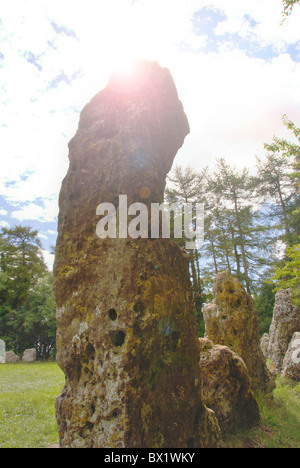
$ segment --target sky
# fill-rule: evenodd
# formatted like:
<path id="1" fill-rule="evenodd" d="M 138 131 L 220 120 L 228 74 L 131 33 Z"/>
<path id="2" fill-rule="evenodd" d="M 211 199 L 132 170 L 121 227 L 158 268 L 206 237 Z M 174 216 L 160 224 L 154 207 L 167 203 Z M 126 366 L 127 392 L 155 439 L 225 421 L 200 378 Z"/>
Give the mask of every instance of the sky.
<path id="1" fill-rule="evenodd" d="M 189 121 L 191 131 L 175 158 L 174 165 L 190 166 L 197 171 L 207 165 L 213 169 L 216 159 L 223 157 L 235 168 L 248 167 L 251 172 L 255 167 L 255 156 L 265 156 L 264 143 L 270 143 L 274 136 L 292 138 L 283 125 L 282 118 L 284 114 L 300 127 L 300 6 L 295 6 L 292 15 L 282 22 L 283 0 L 15 0 L 0 0 L 0 228 L 20 224 L 38 229 L 43 246 L 44 257 L 50 269 L 53 263 L 50 247 L 55 244 L 57 232 L 58 198 L 62 180 L 68 170 L 68 143 L 76 131 L 81 110 L 94 95 L 105 87 L 112 71 L 125 70 L 130 59 L 141 58 L 155 60 L 170 70 Z"/>

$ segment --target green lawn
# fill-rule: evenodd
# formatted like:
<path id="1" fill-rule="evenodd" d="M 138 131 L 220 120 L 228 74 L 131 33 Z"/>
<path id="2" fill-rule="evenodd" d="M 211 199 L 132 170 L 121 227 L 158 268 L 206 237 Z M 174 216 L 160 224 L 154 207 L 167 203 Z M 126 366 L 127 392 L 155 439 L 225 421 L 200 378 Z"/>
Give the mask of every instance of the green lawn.
<path id="1" fill-rule="evenodd" d="M 62 389 L 64 382 L 64 376 L 62 372 L 55 362 L 3 364 L 0 365 L 0 448 L 36 448 L 45 447 L 58 441 L 58 433 L 55 415 L 55 399 Z"/>
<path id="2" fill-rule="evenodd" d="M 0 364 L 0 448 L 35 448 L 46 447 L 59 441 L 54 406 L 56 397 L 64 385 L 64 375 L 55 362 L 49 363 L 36 363 Z M 258 399 L 261 417 L 260 425 L 250 430 L 241 432 L 235 435 L 223 437 L 224 442 L 226 447 L 289 448 L 300 448 L 300 383 L 294 383 L 277 378 L 277 386 L 272 399 L 261 396 Z"/>

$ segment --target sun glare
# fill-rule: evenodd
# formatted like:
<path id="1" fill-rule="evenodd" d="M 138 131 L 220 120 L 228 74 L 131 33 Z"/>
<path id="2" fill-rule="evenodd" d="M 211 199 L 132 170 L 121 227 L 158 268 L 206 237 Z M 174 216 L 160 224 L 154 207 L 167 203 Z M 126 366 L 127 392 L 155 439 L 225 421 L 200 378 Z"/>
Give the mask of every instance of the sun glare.
<path id="1" fill-rule="evenodd" d="M 134 59 L 133 58 L 125 57 L 115 57 L 112 61 L 111 65 L 112 73 L 115 74 L 119 75 L 125 78 L 129 77 L 132 74 L 133 70 L 133 63 Z"/>

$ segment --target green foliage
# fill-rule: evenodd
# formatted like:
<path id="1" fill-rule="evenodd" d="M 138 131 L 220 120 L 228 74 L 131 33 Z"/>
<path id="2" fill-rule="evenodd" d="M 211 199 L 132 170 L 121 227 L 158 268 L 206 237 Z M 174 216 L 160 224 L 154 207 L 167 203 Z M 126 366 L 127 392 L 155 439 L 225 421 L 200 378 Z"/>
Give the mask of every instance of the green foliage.
<path id="1" fill-rule="evenodd" d="M 291 131 L 295 142 L 291 142 L 285 139 L 279 139 L 274 136 L 272 144 L 265 144 L 265 148 L 272 153 L 281 155 L 285 164 L 289 166 L 289 173 L 290 185 L 293 189 L 294 192 L 292 209 L 291 211 L 294 216 L 291 220 L 292 226 L 297 235 L 300 235 L 300 217 L 298 216 L 300 212 L 300 136 L 300 129 L 284 115 L 283 118 L 283 122 L 286 128 Z"/>
<path id="2" fill-rule="evenodd" d="M 260 323 L 261 334 L 265 333 L 269 333 L 269 330 L 271 323 L 273 315 L 273 311 L 275 302 L 275 294 L 274 290 L 275 286 L 274 283 L 271 283 L 264 281 L 260 287 L 257 292 L 254 300 Z"/>
<path id="3" fill-rule="evenodd" d="M 50 353 L 55 347 L 55 305 L 52 290 L 52 276 L 48 271 L 41 255 L 41 245 L 37 232 L 29 227 L 16 226 L 9 229 L 3 228 L 0 234 L 0 336 L 6 343 L 7 349 L 11 349 L 20 354 L 27 348 L 36 348 L 38 358 L 48 358 Z"/>
<path id="4" fill-rule="evenodd" d="M 300 306 L 300 243 L 299 243 L 291 247 L 287 247 L 285 254 L 285 260 L 282 265 L 276 269 L 275 273 L 271 279 L 276 283 L 276 290 L 284 288 L 292 288 L 293 292 L 293 300 L 296 305 Z"/>
<path id="5" fill-rule="evenodd" d="M 293 214 L 298 198 L 298 193 L 297 188 L 292 177 L 294 166 L 293 161 L 284 154 L 277 152 L 269 152 L 264 160 L 257 158 L 257 163 L 258 175 L 256 185 L 257 192 L 262 197 L 262 201 L 269 206 L 268 218 L 275 223 L 278 219 L 278 228 L 283 229 L 284 234 L 281 239 L 289 244 L 292 244 L 294 235 L 293 220 Z M 273 151 L 278 149 L 277 145 L 264 145 Z"/>
<path id="6" fill-rule="evenodd" d="M 283 11 L 283 15 L 285 16 L 289 16 L 292 12 L 293 9 L 295 5 L 300 4 L 300 0 L 283 0 L 283 7 L 284 7 Z"/>
<path id="7" fill-rule="evenodd" d="M 40 277 L 45 273 L 47 269 L 42 258 L 40 253 L 41 245 L 37 231 L 34 231 L 29 227 L 16 226 L 10 229 L 2 228 L 0 235 L 1 242 L 0 247 L 0 270 L 5 273 L 7 277 L 5 292 L 2 293 L 0 303 L 9 302 L 12 308 L 16 308 L 22 305 L 27 299 L 30 289 L 34 287 Z"/>
<path id="8" fill-rule="evenodd" d="M 52 287 L 53 279 L 52 274 L 49 273 L 42 278 L 41 278 L 35 287 L 31 292 L 19 313 L 21 323 L 21 327 L 28 343 L 27 347 L 34 347 L 37 351 L 38 358 L 48 359 L 51 354 L 55 353 L 56 331 L 56 306 L 52 291 Z"/>
<path id="9" fill-rule="evenodd" d="M 246 169 L 239 172 L 227 164 L 223 159 L 219 159 L 216 171 L 208 179 L 208 200 L 206 214 L 206 225 L 205 234 L 207 241 L 206 246 L 206 253 L 212 258 L 214 273 L 225 270 L 234 275 L 244 284 L 248 292 L 255 290 L 256 284 L 260 279 L 258 273 L 263 270 L 263 265 L 269 265 L 272 260 L 272 246 L 273 240 L 272 227 L 265 223 L 261 213 L 257 208 L 257 203 L 254 194 L 255 181 Z"/>

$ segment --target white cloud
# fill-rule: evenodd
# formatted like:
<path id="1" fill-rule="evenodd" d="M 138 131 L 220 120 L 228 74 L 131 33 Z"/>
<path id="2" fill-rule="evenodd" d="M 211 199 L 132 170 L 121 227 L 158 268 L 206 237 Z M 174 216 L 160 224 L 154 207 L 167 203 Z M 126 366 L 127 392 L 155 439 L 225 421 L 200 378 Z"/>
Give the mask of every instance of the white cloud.
<path id="1" fill-rule="evenodd" d="M 29 203 L 19 209 L 12 212 L 11 217 L 20 220 L 18 221 L 31 220 L 37 220 L 41 222 L 54 222 L 57 215 L 57 200 L 53 199 L 43 199 L 43 206 L 39 205 L 36 203 Z"/>
<path id="2" fill-rule="evenodd" d="M 124 57 L 135 55 L 158 60 L 162 65 L 170 68 L 190 122 L 191 132 L 174 163 L 185 165 L 189 164 L 198 169 L 222 156 L 238 166 L 255 164 L 255 154 L 263 151 L 263 143 L 272 140 L 273 135 L 286 136 L 280 117 L 285 113 L 299 125 L 300 119 L 300 62 L 295 62 L 285 53 L 287 45 L 299 40 L 299 27 L 300 11 L 296 10 L 281 27 L 282 0 L 252 0 L 246 3 L 239 0 L 140 0 L 134 3 L 129 0 L 84 0 L 47 1 L 43 0 L 23 0 L 16 9 L 13 2 L 3 1 L 1 19 L 6 34 L 1 51 L 5 59 L 1 60 L 0 113 L 4 126 L 0 127 L 0 194 L 17 207 L 11 215 L 19 220 L 38 220 L 44 222 L 53 222 L 58 213 L 57 200 L 61 182 L 68 168 L 67 144 L 76 131 L 80 111 L 96 92 L 103 88 L 113 67 Z M 261 58 L 250 57 L 245 50 L 239 50 L 233 39 L 216 44 L 216 50 L 212 53 L 201 52 L 209 37 L 195 34 L 192 21 L 193 14 L 205 7 L 221 10 L 227 18 L 216 26 L 215 32 L 221 35 L 237 35 L 261 46 L 273 45 L 280 55 L 266 61 Z"/>
<path id="3" fill-rule="evenodd" d="M 38 237 L 42 238 L 40 239 L 48 240 L 48 239 L 47 235 L 46 235 L 41 232 L 39 232 L 38 235 Z"/>
<path id="4" fill-rule="evenodd" d="M 54 262 L 54 255 L 50 253 L 47 250 L 43 249 L 42 251 L 42 255 L 47 266 L 50 271 L 52 271 Z"/>
<path id="5" fill-rule="evenodd" d="M 3 228 L 9 227 L 9 224 L 5 221 L 0 221 L 0 227 L 5 227 Z"/>
<path id="6" fill-rule="evenodd" d="M 300 96 L 297 90 L 300 79 L 300 63 L 295 64 L 288 55 L 282 55 L 267 62 L 261 59 L 247 57 L 242 51 L 227 51 L 221 56 L 215 54 L 199 55 L 196 67 L 193 54 L 182 54 L 180 64 L 183 71 L 175 72 L 175 81 L 186 91 L 181 97 L 190 122 L 191 132 L 175 160 L 177 164 L 189 164 L 195 167 L 200 168 L 207 164 L 212 165 L 217 157 L 226 157 L 228 161 L 239 166 L 253 166 L 255 162 L 255 155 L 264 152 L 263 142 L 271 142 L 274 134 L 280 137 L 288 136 L 280 118 L 285 113 L 296 122 L 300 122 Z M 189 84 L 188 90 L 184 88 L 184 81 L 187 75 Z"/>
<path id="7" fill-rule="evenodd" d="M 5 210 L 3 209 L 2 209 L 0 209 L 0 215 L 5 216 L 9 213 Z"/>

